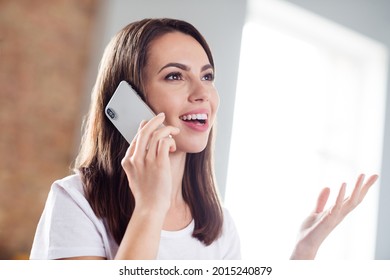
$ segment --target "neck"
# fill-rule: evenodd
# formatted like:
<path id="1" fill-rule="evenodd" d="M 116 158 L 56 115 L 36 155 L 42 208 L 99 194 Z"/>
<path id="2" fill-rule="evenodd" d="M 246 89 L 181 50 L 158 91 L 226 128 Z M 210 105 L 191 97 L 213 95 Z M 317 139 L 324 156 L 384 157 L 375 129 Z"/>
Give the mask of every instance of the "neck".
<path id="1" fill-rule="evenodd" d="M 191 222 L 192 218 L 188 205 L 184 201 L 182 193 L 182 182 L 184 174 L 184 170 L 186 157 L 186 153 L 177 152 L 170 155 L 170 159 L 172 172 L 172 181 L 173 185 L 171 201 L 171 205 L 166 216 L 163 227 L 164 230 L 178 230 L 183 228 Z"/>
<path id="2" fill-rule="evenodd" d="M 186 153 L 180 153 L 172 153 L 170 156 L 171 167 L 172 173 L 172 183 L 173 185 L 171 202 L 173 205 L 182 201 L 183 201 L 182 192 L 182 182 L 184 174 L 184 170 L 186 157 Z"/>

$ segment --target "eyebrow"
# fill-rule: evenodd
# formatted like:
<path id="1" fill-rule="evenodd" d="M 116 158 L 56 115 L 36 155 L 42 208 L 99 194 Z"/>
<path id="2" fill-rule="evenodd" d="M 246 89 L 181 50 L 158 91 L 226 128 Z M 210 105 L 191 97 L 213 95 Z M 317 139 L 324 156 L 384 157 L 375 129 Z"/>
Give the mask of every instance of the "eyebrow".
<path id="1" fill-rule="evenodd" d="M 159 73 L 166 68 L 171 67 L 175 67 L 181 69 L 185 71 L 189 71 L 190 69 L 190 67 L 184 64 L 180 63 L 176 63 L 172 62 L 174 63 L 169 63 L 162 67 L 158 72 Z M 214 69 L 212 65 L 210 64 L 206 64 L 201 68 L 201 72 L 202 72 L 209 69 Z"/>

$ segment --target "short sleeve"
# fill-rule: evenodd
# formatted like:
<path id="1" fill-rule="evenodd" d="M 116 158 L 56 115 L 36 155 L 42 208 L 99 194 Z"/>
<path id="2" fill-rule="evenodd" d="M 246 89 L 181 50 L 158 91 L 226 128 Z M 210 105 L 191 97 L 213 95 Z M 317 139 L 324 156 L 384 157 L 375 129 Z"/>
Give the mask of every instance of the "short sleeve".
<path id="1" fill-rule="evenodd" d="M 235 225 L 234 221 L 229 212 L 225 207 L 224 209 L 224 219 L 223 236 L 223 240 L 225 251 L 223 257 L 223 259 L 232 260 L 237 260 L 241 259 L 241 248 L 239 234 Z"/>
<path id="2" fill-rule="evenodd" d="M 38 224 L 31 252 L 30 259 L 53 259 L 83 256 L 98 256 L 105 257 L 104 242 L 95 221 L 91 217 L 90 213 L 92 210 L 83 195 L 79 192 L 79 197 L 75 199 L 74 194 L 70 195 L 60 184 L 54 183 L 49 193 L 42 215 Z"/>

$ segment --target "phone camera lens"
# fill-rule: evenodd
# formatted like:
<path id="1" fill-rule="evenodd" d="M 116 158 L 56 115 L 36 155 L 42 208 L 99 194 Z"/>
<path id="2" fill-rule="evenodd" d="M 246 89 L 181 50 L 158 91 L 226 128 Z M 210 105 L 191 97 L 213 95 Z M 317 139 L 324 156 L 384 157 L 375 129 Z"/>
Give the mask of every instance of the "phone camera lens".
<path id="1" fill-rule="evenodd" d="M 110 108 L 107 108 L 106 113 L 107 111 L 107 113 L 111 119 L 115 119 L 116 118 L 116 114 L 115 111 Z"/>

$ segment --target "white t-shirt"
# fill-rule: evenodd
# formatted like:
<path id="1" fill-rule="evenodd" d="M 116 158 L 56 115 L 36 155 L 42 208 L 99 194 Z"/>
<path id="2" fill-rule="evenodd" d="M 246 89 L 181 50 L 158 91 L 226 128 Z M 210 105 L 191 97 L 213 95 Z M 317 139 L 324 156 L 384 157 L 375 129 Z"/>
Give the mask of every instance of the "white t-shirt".
<path id="1" fill-rule="evenodd" d="M 113 260 L 118 249 L 118 245 L 107 230 L 104 222 L 95 215 L 84 195 L 83 185 L 79 175 L 72 175 L 54 182 L 49 193 L 44 210 L 38 224 L 31 252 L 30 259 L 54 259 L 81 256 L 98 256 Z M 240 259 L 240 241 L 233 221 L 228 211 L 224 209 L 224 220 L 222 236 L 211 244 L 207 246 L 192 236 L 194 225 L 193 221 L 184 229 L 177 231 L 162 231 L 157 259 L 204 259 Z"/>

